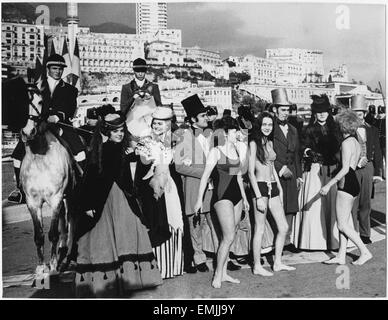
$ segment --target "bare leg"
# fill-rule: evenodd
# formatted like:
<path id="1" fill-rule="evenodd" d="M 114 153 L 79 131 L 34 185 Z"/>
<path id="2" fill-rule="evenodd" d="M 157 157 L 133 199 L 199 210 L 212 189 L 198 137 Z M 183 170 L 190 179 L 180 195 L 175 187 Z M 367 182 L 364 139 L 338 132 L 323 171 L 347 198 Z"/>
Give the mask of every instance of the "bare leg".
<path id="1" fill-rule="evenodd" d="M 253 239 L 253 257 L 254 259 L 253 274 L 258 275 L 267 276 L 271 276 L 274 274 L 263 268 L 261 262 L 261 254 L 262 240 L 264 233 L 265 223 L 267 214 L 267 210 L 263 212 L 258 211 L 256 206 L 254 202 L 255 225 Z M 265 197 L 264 199 L 268 204 L 268 198 Z"/>
<path id="2" fill-rule="evenodd" d="M 349 215 L 351 215 L 351 212 L 354 200 L 354 197 L 343 191 L 338 191 L 337 194 L 336 207 L 338 228 L 341 234 L 340 241 L 340 249 L 338 255 L 334 258 L 325 263 L 334 264 L 334 263 L 341 264 L 346 264 L 346 252 L 347 242 L 346 237 L 353 241 L 360 250 L 361 254 L 358 260 L 354 261 L 354 265 L 361 265 L 372 258 L 372 255 L 365 245 L 362 241 L 358 234 L 350 224 Z"/>
<path id="3" fill-rule="evenodd" d="M 242 209 L 242 201 L 241 201 L 233 207 L 234 211 L 234 238 L 233 242 L 236 238 L 237 228 L 237 224 L 239 223 L 241 219 Z M 239 280 L 232 277 L 227 274 L 227 263 L 230 259 L 229 258 L 229 254 L 228 252 L 228 257 L 225 264 L 224 263 L 223 276 L 222 281 L 234 283 L 235 283 L 237 284 L 241 282 Z M 231 244 L 232 245 L 233 241 Z"/>
<path id="4" fill-rule="evenodd" d="M 287 265 L 283 264 L 281 259 L 286 236 L 288 228 L 288 226 L 283 207 L 280 201 L 279 196 L 269 199 L 269 206 L 272 214 L 276 223 L 278 231 L 276 238 L 275 245 L 275 256 L 273 268 L 274 271 L 288 271 L 295 270 L 295 268 Z"/>
<path id="5" fill-rule="evenodd" d="M 233 204 L 228 200 L 221 200 L 214 205 L 215 209 L 220 225 L 222 233 L 222 238 L 220 242 L 217 254 L 217 264 L 212 283 L 213 288 L 221 288 L 221 281 L 229 281 L 230 279 L 226 277 L 226 266 L 230 248 L 231 245 L 234 240 L 235 230 L 234 215 L 234 211 Z"/>

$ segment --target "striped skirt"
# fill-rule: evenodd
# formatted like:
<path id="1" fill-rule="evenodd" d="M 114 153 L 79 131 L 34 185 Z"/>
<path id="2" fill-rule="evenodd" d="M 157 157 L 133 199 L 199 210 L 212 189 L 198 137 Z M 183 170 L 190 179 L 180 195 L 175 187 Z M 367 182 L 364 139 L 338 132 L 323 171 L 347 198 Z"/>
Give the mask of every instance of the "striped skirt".
<path id="1" fill-rule="evenodd" d="M 183 231 L 179 228 L 175 230 L 170 226 L 171 238 L 159 246 L 152 248 L 156 258 L 159 270 L 160 270 L 162 279 L 171 278 L 178 276 L 183 274 L 183 254 L 182 243 Z"/>

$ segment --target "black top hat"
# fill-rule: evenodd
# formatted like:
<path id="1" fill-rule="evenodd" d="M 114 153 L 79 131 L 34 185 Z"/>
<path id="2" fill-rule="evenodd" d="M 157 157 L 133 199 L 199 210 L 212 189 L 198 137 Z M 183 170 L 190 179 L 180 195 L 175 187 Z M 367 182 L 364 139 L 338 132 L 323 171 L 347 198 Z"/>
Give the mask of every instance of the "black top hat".
<path id="1" fill-rule="evenodd" d="M 195 94 L 181 101 L 181 103 L 183 106 L 185 110 L 188 117 L 196 117 L 198 114 L 207 112 L 207 111 L 205 107 L 202 103 L 197 94 Z"/>
<path id="2" fill-rule="evenodd" d="M 147 70 L 147 65 L 145 60 L 141 58 L 138 58 L 133 61 L 133 70 L 137 72 L 146 72 Z"/>
<path id="3" fill-rule="evenodd" d="M 311 105 L 311 109 L 312 113 L 318 113 L 327 112 L 331 111 L 331 105 L 328 96 L 325 94 L 323 94 L 319 96 L 317 95 L 311 95 L 311 100 L 312 98 L 313 102 Z"/>
<path id="4" fill-rule="evenodd" d="M 53 66 L 58 66 L 65 67 L 67 66 L 65 62 L 65 60 L 61 55 L 57 54 L 53 54 L 49 57 L 48 58 L 46 63 L 46 67 Z"/>

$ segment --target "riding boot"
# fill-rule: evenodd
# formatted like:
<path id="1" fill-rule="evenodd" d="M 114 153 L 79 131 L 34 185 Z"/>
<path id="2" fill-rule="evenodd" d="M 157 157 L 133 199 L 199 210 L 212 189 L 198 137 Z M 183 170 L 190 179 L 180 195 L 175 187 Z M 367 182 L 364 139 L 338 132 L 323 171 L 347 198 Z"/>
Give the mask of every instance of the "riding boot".
<path id="1" fill-rule="evenodd" d="M 14 167 L 15 176 L 16 182 L 16 186 L 17 188 L 13 191 L 11 193 L 8 198 L 8 201 L 13 202 L 20 203 L 18 204 L 24 203 L 26 202 L 25 198 L 25 194 L 20 184 L 20 168 L 16 167 Z"/>

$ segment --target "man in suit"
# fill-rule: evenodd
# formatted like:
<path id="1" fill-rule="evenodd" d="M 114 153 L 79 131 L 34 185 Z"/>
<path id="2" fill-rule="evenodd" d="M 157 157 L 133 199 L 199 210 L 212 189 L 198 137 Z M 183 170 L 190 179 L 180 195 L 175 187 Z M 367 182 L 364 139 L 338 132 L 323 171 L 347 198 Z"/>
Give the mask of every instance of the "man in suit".
<path id="1" fill-rule="evenodd" d="M 356 112 L 357 115 L 362 122 L 361 126 L 357 130 L 358 140 L 361 146 L 361 156 L 356 171 L 356 175 L 361 187 L 359 196 L 355 200 L 352 212 L 355 227 L 360 233 L 360 237 L 365 244 L 371 243 L 370 236 L 370 222 L 371 204 L 372 192 L 374 183 L 382 180 L 382 155 L 379 142 L 378 131 L 376 127 L 372 126 L 365 121 L 365 117 L 368 110 L 365 97 L 361 95 L 356 95 L 351 97 L 351 109 Z"/>
<path id="2" fill-rule="evenodd" d="M 290 107 L 290 113 L 288 117 L 288 122 L 297 129 L 299 137 L 301 137 L 303 128 L 303 120 L 297 113 L 297 106 L 296 104 L 292 104 Z"/>
<path id="3" fill-rule="evenodd" d="M 290 107 L 292 104 L 288 99 L 286 90 L 283 88 L 271 90 L 273 106 L 273 110 L 275 114 L 276 118 L 274 125 L 274 150 L 276 154 L 275 168 L 279 176 L 283 191 L 283 205 L 289 227 L 288 234 L 286 238 L 286 244 L 290 242 L 290 234 L 292 219 L 299 210 L 298 199 L 298 192 L 303 183 L 302 176 L 299 141 L 299 137 L 297 129 L 287 122 Z"/>
<path id="4" fill-rule="evenodd" d="M 217 240 L 210 214 L 210 202 L 213 191 L 208 188 L 205 194 L 202 211 L 197 218 L 194 211 L 194 206 L 197 199 L 200 181 L 204 171 L 206 163 L 206 158 L 210 148 L 210 142 L 211 136 L 206 135 L 204 132 L 208 125 L 208 120 L 207 111 L 197 95 L 193 95 L 185 99 L 181 102 L 190 121 L 190 127 L 183 134 L 181 139 L 177 144 L 175 154 L 175 161 L 176 171 L 183 176 L 183 185 L 185 201 L 185 213 L 188 217 L 192 242 L 194 251 L 193 262 L 198 271 L 203 272 L 209 271 L 206 262 L 206 256 L 203 250 L 202 228 L 205 218 L 212 231 L 213 244 L 217 242 Z"/>
<path id="5" fill-rule="evenodd" d="M 53 54 L 48 59 L 46 64 L 47 70 L 47 80 L 43 81 L 42 98 L 42 104 L 41 115 L 49 123 L 56 124 L 57 133 L 61 143 L 68 147 L 74 158 L 82 166 L 86 158 L 85 147 L 81 139 L 73 127 L 71 120 L 74 116 L 76 111 L 78 90 L 73 86 L 63 81 L 62 78 L 63 71 L 66 66 L 64 58 L 57 54 Z M 15 175 L 18 189 L 11 193 L 8 200 L 15 202 L 24 202 L 23 195 L 19 183 L 19 178 L 21 162 L 25 154 L 24 143 L 20 141 L 19 142 L 13 153 L 12 158 L 14 159 Z"/>
<path id="6" fill-rule="evenodd" d="M 156 106 L 162 106 L 161 100 L 160 93 L 158 85 L 149 81 L 145 77 L 147 70 L 147 65 L 145 59 L 138 58 L 133 61 L 133 68 L 135 76 L 133 80 L 126 84 L 122 85 L 120 104 L 120 109 L 125 116 L 132 106 L 136 99 L 141 99 L 145 97 L 145 95 L 150 95 L 154 97 L 155 102 Z"/>

